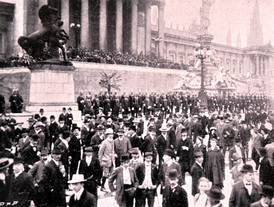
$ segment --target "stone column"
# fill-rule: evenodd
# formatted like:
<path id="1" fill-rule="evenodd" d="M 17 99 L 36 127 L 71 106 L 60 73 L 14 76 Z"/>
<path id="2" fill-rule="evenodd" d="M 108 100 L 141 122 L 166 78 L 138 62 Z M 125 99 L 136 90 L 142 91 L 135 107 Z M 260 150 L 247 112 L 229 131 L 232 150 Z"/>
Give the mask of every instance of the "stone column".
<path id="1" fill-rule="evenodd" d="M 123 0 L 116 0 L 116 50 L 120 52 L 122 52 L 123 46 Z"/>
<path id="2" fill-rule="evenodd" d="M 164 26 L 165 28 L 164 21 L 164 9 L 165 5 L 164 2 L 159 2 L 158 7 L 158 37 L 160 38 L 159 45 L 159 57 L 163 57 L 164 47 Z"/>
<path id="3" fill-rule="evenodd" d="M 64 23 L 62 27 L 67 33 L 69 35 L 70 24 L 69 19 L 69 0 L 62 0 L 61 3 L 61 19 Z"/>
<path id="4" fill-rule="evenodd" d="M 147 0 L 146 4 L 145 13 L 146 18 L 145 23 L 145 51 L 146 55 L 150 55 L 151 49 L 151 1 L 149 0 Z"/>
<path id="5" fill-rule="evenodd" d="M 90 48 L 89 34 L 89 0 L 81 0 L 81 44 L 80 42 L 81 47 L 85 47 Z"/>
<path id="6" fill-rule="evenodd" d="M 138 0 L 131 0 L 132 6 L 132 10 L 131 27 L 131 53 L 136 54 L 137 52 L 137 39 L 138 27 L 137 22 L 138 24 Z"/>
<path id="7" fill-rule="evenodd" d="M 100 5 L 99 24 L 99 43 L 100 49 L 101 49 L 105 50 L 107 45 L 106 38 L 107 40 L 107 15 L 106 0 L 100 0 Z"/>
<path id="8" fill-rule="evenodd" d="M 18 43 L 18 38 L 21 36 L 26 35 L 26 28 L 24 29 L 25 24 L 26 26 L 26 21 L 27 21 L 24 17 L 24 6 L 25 2 L 24 0 L 20 0 L 15 4 L 14 17 L 14 32 L 13 49 L 13 53 L 16 54 L 17 54 L 22 51 L 22 50 Z"/>

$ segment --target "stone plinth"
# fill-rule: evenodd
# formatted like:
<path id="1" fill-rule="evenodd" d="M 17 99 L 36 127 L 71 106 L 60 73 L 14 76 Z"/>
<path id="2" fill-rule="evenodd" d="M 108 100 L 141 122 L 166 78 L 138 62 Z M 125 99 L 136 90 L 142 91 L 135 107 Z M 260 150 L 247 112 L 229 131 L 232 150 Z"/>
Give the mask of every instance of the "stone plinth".
<path id="1" fill-rule="evenodd" d="M 47 117 L 54 114 L 57 118 L 61 112 L 63 107 L 67 108 L 71 107 L 74 118 L 74 120 L 81 120 L 81 114 L 77 107 L 75 97 L 74 77 L 74 73 L 75 67 L 69 62 L 40 62 L 30 66 L 31 74 L 29 103 L 27 107 L 26 106 L 26 111 L 33 113 L 33 114 L 38 113 L 41 108 L 43 108 Z"/>

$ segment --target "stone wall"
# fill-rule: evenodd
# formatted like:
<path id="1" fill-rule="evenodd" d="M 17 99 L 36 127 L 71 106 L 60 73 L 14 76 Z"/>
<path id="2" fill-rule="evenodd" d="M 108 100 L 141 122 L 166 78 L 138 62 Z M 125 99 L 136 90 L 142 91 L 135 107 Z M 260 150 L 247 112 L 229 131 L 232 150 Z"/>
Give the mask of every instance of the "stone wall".
<path id="1" fill-rule="evenodd" d="M 75 96 L 77 97 L 80 91 L 84 91 L 84 96 L 89 91 L 91 91 L 93 95 L 98 93 L 102 90 L 99 84 L 101 77 L 101 72 L 103 71 L 108 74 L 112 74 L 116 70 L 121 77 L 119 94 L 126 92 L 128 94 L 132 92 L 136 93 L 140 92 L 144 93 L 149 92 L 159 92 L 159 93 L 172 91 L 173 87 L 179 82 L 181 72 L 180 70 L 164 69 L 160 69 L 144 67 L 133 66 L 119 65 L 112 65 L 91 63 L 73 62 L 73 64 L 76 68 L 74 76 L 75 84 Z"/>

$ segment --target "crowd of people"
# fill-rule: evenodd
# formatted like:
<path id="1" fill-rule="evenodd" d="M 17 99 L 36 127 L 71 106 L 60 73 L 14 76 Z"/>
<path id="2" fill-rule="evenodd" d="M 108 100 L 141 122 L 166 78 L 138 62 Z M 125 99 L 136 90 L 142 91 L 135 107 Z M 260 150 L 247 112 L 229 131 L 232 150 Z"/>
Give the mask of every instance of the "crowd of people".
<path id="1" fill-rule="evenodd" d="M 43 108 L 28 120 L 28 124 L 17 122 L 12 116 L 1 114 L 0 124 L 0 202 L 8 206 L 29 206 L 31 199 L 36 206 L 44 206 L 61 207 L 66 206 L 66 192 L 73 190 L 68 202 L 68 206 L 97 206 L 98 200 L 98 191 L 108 194 L 113 193 L 118 206 L 146 206 L 153 207 L 158 193 L 162 194 L 162 207 L 189 206 L 189 196 L 184 188 L 187 174 L 192 177 L 192 185 L 191 196 L 193 196 L 195 207 L 222 206 L 224 197 L 229 197 L 229 201 L 224 206 L 236 207 L 249 206 L 273 206 L 274 168 L 274 136 L 273 132 L 274 116 L 270 110 L 267 98 L 262 96 L 240 95 L 223 98 L 215 96 L 209 98 L 209 108 L 201 108 L 197 97 L 174 93 L 160 95 L 156 94 L 144 96 L 137 94 L 118 96 L 114 94 L 103 94 L 92 97 L 90 92 L 85 98 L 81 92 L 77 100 L 79 109 L 82 113 L 82 126 L 80 127 L 74 122 L 71 108 L 64 108 L 58 117 L 53 116 L 45 117 Z M 226 167 L 229 167 L 233 180 L 231 192 L 223 193 Z M 259 183 L 255 183 L 255 174 L 259 174 Z M 250 165 L 251 159 L 255 164 L 255 169 Z"/>
<path id="2" fill-rule="evenodd" d="M 67 53 L 70 60 L 99 63 L 110 64 L 131 65 L 135 66 L 150 67 L 158 68 L 181 69 L 187 69 L 187 66 L 183 64 L 176 63 L 170 60 L 162 58 L 159 58 L 155 56 L 147 56 L 142 53 L 139 54 L 123 53 L 116 51 L 93 50 L 85 48 L 80 48 L 77 52 L 74 48 L 70 47 Z"/>

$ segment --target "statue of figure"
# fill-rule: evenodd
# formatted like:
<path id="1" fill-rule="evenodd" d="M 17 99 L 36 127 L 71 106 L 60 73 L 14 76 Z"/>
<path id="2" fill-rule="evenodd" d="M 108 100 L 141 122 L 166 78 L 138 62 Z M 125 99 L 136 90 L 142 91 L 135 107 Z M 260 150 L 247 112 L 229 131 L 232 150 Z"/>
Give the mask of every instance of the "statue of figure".
<path id="1" fill-rule="evenodd" d="M 200 10 L 200 17 L 201 27 L 201 31 L 204 33 L 208 32 L 208 28 L 210 24 L 210 11 L 211 7 L 215 2 L 215 0 L 202 0 L 202 6 Z"/>
<path id="2" fill-rule="evenodd" d="M 63 24 L 58 15 L 58 10 L 47 5 L 43 5 L 39 10 L 38 15 L 41 21 L 42 25 L 42 29 L 39 30 L 31 34 L 27 37 L 23 36 L 19 37 L 18 42 L 21 47 L 31 56 L 36 60 L 45 60 L 55 58 L 59 58 L 58 47 L 62 50 L 63 57 L 65 62 L 66 60 L 65 50 L 63 46 L 67 41 L 69 37 L 65 31 L 61 28 Z"/>

